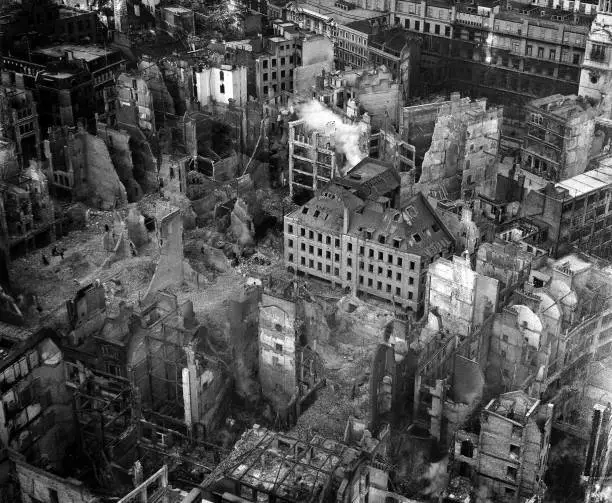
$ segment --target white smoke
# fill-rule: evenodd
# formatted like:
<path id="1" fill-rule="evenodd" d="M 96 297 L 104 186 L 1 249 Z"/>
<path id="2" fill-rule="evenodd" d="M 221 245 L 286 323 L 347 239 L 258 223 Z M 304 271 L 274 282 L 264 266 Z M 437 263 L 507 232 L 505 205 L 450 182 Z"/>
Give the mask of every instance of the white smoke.
<path id="1" fill-rule="evenodd" d="M 423 478 L 429 481 L 429 485 L 422 491 L 425 494 L 435 498 L 440 497 L 448 485 L 449 481 L 448 466 L 448 457 L 444 457 L 440 462 L 430 463 L 425 474 L 424 474 Z"/>
<path id="2" fill-rule="evenodd" d="M 335 145 L 335 149 L 337 153 L 345 154 L 346 159 L 346 163 L 342 170 L 343 176 L 349 170 L 366 157 L 366 154 L 362 153 L 359 146 L 362 129 L 357 125 L 343 123 L 342 117 L 337 114 L 316 100 L 313 100 L 298 107 L 298 115 L 310 128 L 319 130 L 334 131 Z"/>

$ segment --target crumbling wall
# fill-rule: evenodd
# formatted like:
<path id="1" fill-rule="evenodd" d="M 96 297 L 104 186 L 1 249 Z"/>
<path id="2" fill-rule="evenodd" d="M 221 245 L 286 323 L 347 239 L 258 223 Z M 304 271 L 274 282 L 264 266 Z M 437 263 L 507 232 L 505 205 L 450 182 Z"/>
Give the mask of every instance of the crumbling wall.
<path id="1" fill-rule="evenodd" d="M 158 240 L 160 248 L 160 257 L 154 274 L 144 299 L 145 303 L 150 303 L 153 299 L 154 294 L 163 288 L 180 286 L 184 280 L 183 257 L 183 224 L 179 209 L 175 209 L 158 221 Z"/>
<path id="2" fill-rule="evenodd" d="M 355 343 L 374 345 L 378 345 L 384 338 L 388 325 L 392 322 L 395 317 L 392 312 L 379 308 L 375 308 L 355 297 L 351 296 L 345 296 L 338 303 L 335 319 L 337 330 L 350 334 L 354 339 Z"/>
<path id="3" fill-rule="evenodd" d="M 256 402 L 261 394 L 261 388 L 257 376 L 259 365 L 258 353 L 259 349 L 258 333 L 259 323 L 259 302 L 261 298 L 261 287 L 256 285 L 246 285 L 241 300 L 229 300 L 228 313 L 229 337 L 233 353 L 233 369 L 236 393 L 247 402 Z"/>
<path id="4" fill-rule="evenodd" d="M 72 158 L 72 165 L 78 164 L 80 169 L 75 169 L 75 175 L 80 172 L 83 177 L 82 181 L 78 179 L 78 174 L 75 178 L 75 195 L 77 199 L 84 201 L 93 206 L 104 210 L 108 210 L 127 205 L 127 193 L 116 172 L 108 150 L 103 140 L 88 133 L 83 129 L 74 135 L 74 143 L 72 151 L 76 158 Z"/>
<path id="5" fill-rule="evenodd" d="M 436 122 L 430 148 L 425 154 L 421 169 L 421 174 L 415 189 L 421 191 L 427 196 L 434 193 L 438 199 L 455 199 L 459 189 L 457 178 L 457 173 L 464 151 L 466 131 L 464 126 L 461 122 L 460 117 L 452 114 L 439 116 Z"/>
<path id="6" fill-rule="evenodd" d="M 98 136 L 103 139 L 109 151 L 112 162 L 118 175 L 126 190 L 127 197 L 130 202 L 136 201 L 142 197 L 143 191 L 134 177 L 134 169 L 130 147 L 129 143 L 130 139 L 129 135 L 125 132 L 106 127 L 98 127 Z"/>
<path id="7" fill-rule="evenodd" d="M 27 463 L 24 457 L 13 456 L 16 474 L 21 488 L 22 500 L 23 503 L 54 503 L 58 502 L 85 503 L 96 503 L 101 500 L 90 493 L 83 483 L 75 479 L 69 478 L 63 478 L 38 468 Z"/>
<path id="8" fill-rule="evenodd" d="M 296 364 L 295 360 L 296 348 L 296 306 L 294 302 L 263 293 L 259 310 L 259 374 L 263 395 L 272 400 L 279 405 L 285 405 L 294 393 L 296 385 Z"/>
<path id="9" fill-rule="evenodd" d="M 138 69 L 147 83 L 153 98 L 153 106 L 155 113 L 157 124 L 164 124 L 165 114 L 176 115 L 174 101 L 167 88 L 162 73 L 157 65 L 148 59 L 144 59 L 138 63 Z"/>
<path id="10" fill-rule="evenodd" d="M 328 73 L 334 70 L 334 47 L 332 41 L 328 38 L 324 36 L 315 36 L 304 39 L 302 49 L 302 64 L 296 67 L 294 74 L 294 90 L 298 93 L 305 92 L 309 93 L 313 85 L 315 85 L 317 77 L 324 71 Z"/>

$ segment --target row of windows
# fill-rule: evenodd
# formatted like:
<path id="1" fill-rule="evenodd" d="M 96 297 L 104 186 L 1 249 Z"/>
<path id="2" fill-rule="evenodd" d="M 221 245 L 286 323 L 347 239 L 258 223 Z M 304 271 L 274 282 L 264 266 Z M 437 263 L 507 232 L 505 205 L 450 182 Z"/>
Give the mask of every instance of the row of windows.
<path id="1" fill-rule="evenodd" d="M 322 272 L 325 270 L 325 274 L 331 275 L 332 268 L 329 264 L 325 265 L 320 262 L 316 262 L 312 259 L 308 259 L 307 263 L 305 257 L 300 257 L 300 265 Z M 387 293 L 393 293 L 393 285 L 389 283 L 384 283 L 381 281 L 376 281 L 376 289 L 379 291 L 384 291 Z M 365 278 L 363 275 L 359 275 L 358 279 L 361 286 L 367 283 L 367 287 L 374 288 L 374 278 Z M 400 286 L 395 286 L 395 295 L 401 296 L 402 290 Z M 340 275 L 340 271 L 338 267 L 334 267 L 333 272 L 334 276 L 339 277 Z M 346 274 L 346 281 L 352 281 L 352 272 L 348 271 Z M 294 263 L 294 255 L 289 253 L 288 258 L 289 263 Z M 413 299 L 414 293 L 410 291 L 407 293 L 409 301 Z"/>
<path id="2" fill-rule="evenodd" d="M 359 255 L 363 256 L 367 255 L 370 259 L 376 257 L 376 250 L 363 246 L 359 246 Z M 391 254 L 387 252 L 386 257 L 387 263 L 394 264 L 394 258 L 397 266 L 403 266 L 403 257 L 395 257 Z M 322 244 L 324 235 L 308 229 L 308 239 L 315 241 L 315 233 L 316 235 L 316 240 Z M 379 261 L 385 261 L 385 253 L 378 250 L 377 255 Z M 399 248 L 401 241 L 394 238 L 391 243 L 395 248 Z M 418 244 L 422 239 L 419 233 L 415 233 L 412 237 Z M 289 224 L 287 228 L 287 234 L 294 234 L 293 224 Z M 299 233 L 301 237 L 306 237 L 307 233 L 306 229 L 301 227 Z M 332 240 L 331 236 L 325 236 L 325 244 L 331 246 Z M 386 244 L 386 236 L 380 235 L 378 239 L 381 244 Z M 347 242 L 347 252 L 353 252 L 353 243 Z M 334 245 L 336 248 L 340 247 L 340 238 L 334 238 Z M 372 239 L 373 235 L 372 231 L 366 231 L 366 239 Z M 410 261 L 410 270 L 415 270 L 417 264 L 413 261 Z M 435 232 L 439 230 L 439 226 L 435 223 L 431 228 Z M 293 247 L 293 239 L 288 240 L 289 247 Z"/>
<path id="3" fill-rule="evenodd" d="M 359 246 L 359 256 L 366 256 L 367 251 L 367 257 L 373 259 L 377 258 L 378 261 L 383 262 L 385 259 L 385 253 L 381 251 L 376 252 L 374 249 L 361 246 Z M 386 262 L 391 265 L 395 264 L 399 267 L 403 266 L 403 257 L 394 257 L 393 255 L 388 253 L 386 256 Z M 416 269 L 416 261 L 409 261 L 409 267 L 411 271 Z M 294 248 L 294 242 L 291 238 L 286 241 L 289 248 Z M 308 245 L 308 250 L 310 254 L 315 254 L 315 249 L 313 245 Z M 325 236 L 325 243 L 331 247 L 331 236 Z M 336 248 L 340 247 L 340 238 L 334 238 L 334 244 Z M 347 245 L 347 252 L 353 252 L 353 244 L 349 242 Z M 317 233 L 317 241 L 323 243 L 323 236 L 319 233 Z M 322 256 L 322 248 L 316 248 L 317 256 Z M 300 247 L 302 251 L 306 251 L 306 243 L 301 243 Z M 313 231 L 309 231 L 309 238 L 314 240 L 314 235 Z M 331 251 L 326 251 L 327 258 L 331 258 Z M 335 253 L 336 261 L 339 261 L 339 254 Z M 350 256 L 346 261 L 351 261 Z"/>
<path id="4" fill-rule="evenodd" d="M 281 57 L 280 60 L 280 66 L 284 66 L 287 62 L 287 58 L 285 57 Z M 276 68 L 277 64 L 277 58 L 272 58 L 271 61 L 271 66 Z M 264 58 L 262 65 L 264 69 L 268 68 L 268 66 L 269 60 L 265 59 Z M 293 62 L 293 56 L 289 56 L 288 60 L 291 65 Z"/>
<path id="5" fill-rule="evenodd" d="M 286 72 L 285 70 L 281 70 L 280 74 L 280 78 L 282 79 L 286 78 Z M 274 71 L 271 74 L 271 79 L 276 81 L 277 77 L 277 73 L 278 72 Z M 263 80 L 264 82 L 268 81 L 269 74 L 264 72 L 263 76 Z M 291 79 L 293 76 L 293 69 L 290 69 L 288 74 Z"/>
<path id="6" fill-rule="evenodd" d="M 274 83 L 271 87 L 274 94 L 278 93 L 278 85 Z M 268 95 L 269 90 L 269 86 L 263 86 L 263 96 Z M 281 82 L 280 87 L 281 90 L 286 90 L 287 88 L 286 84 L 285 82 Z M 292 91 L 293 89 L 293 81 L 289 81 L 289 90 Z"/>

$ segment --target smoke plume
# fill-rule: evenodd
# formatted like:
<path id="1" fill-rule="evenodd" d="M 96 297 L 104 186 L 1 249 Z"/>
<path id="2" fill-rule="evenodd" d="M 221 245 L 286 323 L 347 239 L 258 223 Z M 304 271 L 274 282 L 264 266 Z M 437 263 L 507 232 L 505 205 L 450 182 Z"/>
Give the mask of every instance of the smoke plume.
<path id="1" fill-rule="evenodd" d="M 346 159 L 346 163 L 342 170 L 343 175 L 366 156 L 359 148 L 359 143 L 361 132 L 361 128 L 357 125 L 343 123 L 342 117 L 337 114 L 316 100 L 312 100 L 302 105 L 298 109 L 298 116 L 305 121 L 308 126 L 313 129 L 328 130 L 334 131 L 335 143 L 335 148 L 337 153 L 345 154 Z"/>
<path id="2" fill-rule="evenodd" d="M 429 495 L 432 497 L 440 497 L 448 485 L 449 481 L 449 475 L 447 470 L 448 464 L 448 456 L 438 462 L 430 463 L 428 468 L 423 478 L 429 481 L 428 487 L 423 490 L 423 494 Z"/>

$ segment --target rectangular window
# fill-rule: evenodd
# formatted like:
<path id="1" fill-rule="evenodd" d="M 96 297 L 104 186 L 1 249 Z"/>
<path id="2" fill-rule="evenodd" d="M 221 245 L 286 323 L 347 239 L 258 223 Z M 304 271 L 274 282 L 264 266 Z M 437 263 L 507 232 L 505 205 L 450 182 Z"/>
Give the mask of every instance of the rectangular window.
<path id="1" fill-rule="evenodd" d="M 364 248 L 365 247 L 361 246 L 359 248 L 359 255 L 363 256 L 364 254 Z"/>
<path id="2" fill-rule="evenodd" d="M 605 46 L 600 44 L 592 44 L 591 57 L 592 60 L 599 61 L 604 61 L 605 59 Z"/>
<path id="3" fill-rule="evenodd" d="M 294 240 L 290 239 L 288 241 L 288 246 L 289 248 L 293 248 L 293 241 Z"/>
<path id="4" fill-rule="evenodd" d="M 313 268 L 314 266 L 314 262 L 311 258 L 309 261 L 309 268 Z"/>
<path id="5" fill-rule="evenodd" d="M 445 35 L 446 37 L 450 37 L 451 35 L 451 28 L 448 26 L 446 26 L 445 29 Z"/>
<path id="6" fill-rule="evenodd" d="M 275 72 L 272 72 L 272 80 L 276 80 L 277 78 L 277 72 L 273 71 Z"/>
<path id="7" fill-rule="evenodd" d="M 349 256 L 349 258 L 347 258 L 347 266 L 352 267 L 352 260 Z"/>
<path id="8" fill-rule="evenodd" d="M 395 295 L 396 294 L 398 296 L 402 295 L 401 294 L 401 289 L 400 287 L 396 287 Z"/>
<path id="9" fill-rule="evenodd" d="M 392 286 L 389 284 L 387 284 L 386 287 L 386 291 L 387 293 L 391 293 L 392 289 Z"/>
<path id="10" fill-rule="evenodd" d="M 325 271 L 328 275 L 329 273 L 330 275 L 331 267 L 330 265 L 326 265 Z"/>
<path id="11" fill-rule="evenodd" d="M 306 246 L 305 243 L 301 243 L 300 246 L 301 250 L 304 251 L 306 250 Z"/>
<path id="12" fill-rule="evenodd" d="M 403 262 L 403 259 L 400 257 L 398 257 L 397 260 L 397 266 L 402 266 Z"/>
<path id="13" fill-rule="evenodd" d="M 322 242 L 322 235 L 321 233 L 317 233 L 317 240 L 318 242 Z"/>
<path id="14" fill-rule="evenodd" d="M 314 247 L 311 245 L 309 245 L 309 254 L 313 254 L 314 252 Z"/>
<path id="15" fill-rule="evenodd" d="M 335 276 L 339 276 L 339 268 L 334 268 L 334 274 Z"/>
<path id="16" fill-rule="evenodd" d="M 393 256 L 390 254 L 388 254 L 387 261 L 390 264 L 394 263 L 393 262 Z"/>
<path id="17" fill-rule="evenodd" d="M 288 256 L 288 260 L 289 262 L 293 262 L 294 261 L 294 257 L 293 254 L 289 254 Z"/>
<path id="18" fill-rule="evenodd" d="M 348 280 L 349 282 L 352 278 L 351 272 L 347 272 L 346 275 L 347 282 Z"/>
<path id="19" fill-rule="evenodd" d="M 382 290 L 382 282 L 378 281 L 377 284 L 377 290 L 380 290 L 378 291 Z"/>
<path id="20" fill-rule="evenodd" d="M 263 89 L 263 94 L 266 95 L 268 94 L 268 86 L 264 86 Z"/>
<path id="21" fill-rule="evenodd" d="M 317 248 L 317 255 L 321 257 L 322 257 L 323 253 L 322 254 L 323 250 L 321 248 Z"/>
<path id="22" fill-rule="evenodd" d="M 391 270 L 387 270 L 387 278 L 392 278 L 392 272 Z"/>
<path id="23" fill-rule="evenodd" d="M 409 277 L 409 285 L 413 285 L 414 283 L 414 279 L 413 277 Z"/>
<path id="24" fill-rule="evenodd" d="M 334 260 L 335 262 L 339 262 L 340 258 L 340 256 L 337 252 L 335 255 L 334 253 Z"/>
<path id="25" fill-rule="evenodd" d="M 272 66 L 275 67 L 277 66 L 277 60 L 278 59 L 274 58 L 272 60 Z"/>
<path id="26" fill-rule="evenodd" d="M 288 227 L 288 233 L 293 234 L 293 225 L 289 224 Z"/>
<path id="27" fill-rule="evenodd" d="M 286 74 L 286 71 L 285 70 L 281 70 L 281 78 L 285 78 Z"/>
<path id="28" fill-rule="evenodd" d="M 368 271 L 371 273 L 373 273 L 373 266 L 374 265 L 370 264 L 368 266 Z"/>
<path id="29" fill-rule="evenodd" d="M 309 239 L 313 240 L 314 238 L 314 232 L 310 230 L 308 234 Z"/>
<path id="30" fill-rule="evenodd" d="M 369 249 L 369 258 L 373 258 L 374 256 L 374 251 L 373 249 Z"/>
<path id="31" fill-rule="evenodd" d="M 426 22 L 424 24 L 424 32 L 426 33 L 430 33 L 430 23 Z"/>
<path id="32" fill-rule="evenodd" d="M 415 21 L 415 28 L 414 26 L 415 31 L 420 31 L 420 21 L 416 20 Z"/>
<path id="33" fill-rule="evenodd" d="M 554 49 L 550 49 L 549 52 L 549 59 L 551 60 L 555 60 L 556 58 L 556 50 Z"/>
<path id="34" fill-rule="evenodd" d="M 368 282 L 367 280 L 368 287 L 372 287 L 373 286 L 373 282 L 372 278 L 368 278 Z"/>
<path id="35" fill-rule="evenodd" d="M 325 257 L 327 258 L 325 259 L 331 259 L 331 253 L 330 251 L 326 251 Z"/>
<path id="36" fill-rule="evenodd" d="M 264 70 L 266 68 L 268 68 L 268 60 L 263 60 L 263 66 Z"/>
<path id="37" fill-rule="evenodd" d="M 415 263 L 414 261 L 410 261 L 410 270 L 415 270 Z"/>
<path id="38" fill-rule="evenodd" d="M 383 252 L 378 252 L 378 259 L 379 261 L 383 261 L 384 260 L 384 256 Z"/>
<path id="39" fill-rule="evenodd" d="M 347 243 L 347 250 L 350 252 L 352 252 L 352 243 L 348 242 L 350 243 Z"/>
<path id="40" fill-rule="evenodd" d="M 285 57 L 281 57 L 281 66 L 284 65 L 285 65 Z"/>
<path id="41" fill-rule="evenodd" d="M 440 25 L 436 24 L 434 26 L 434 33 L 438 35 L 440 34 Z"/>
<path id="42" fill-rule="evenodd" d="M 331 245 L 331 238 L 330 236 L 326 236 L 326 240 L 325 240 L 327 245 Z"/>
<path id="43" fill-rule="evenodd" d="M 411 300 L 413 299 L 413 292 L 408 292 L 408 299 Z"/>
<path id="44" fill-rule="evenodd" d="M 540 47 L 538 49 L 538 58 L 544 58 L 544 48 Z"/>
<path id="45" fill-rule="evenodd" d="M 268 81 L 268 73 L 264 73 L 263 75 L 263 79 L 264 83 L 266 81 Z"/>
<path id="46" fill-rule="evenodd" d="M 337 237 L 335 240 L 335 247 L 339 247 L 340 245 L 340 241 Z"/>
<path id="47" fill-rule="evenodd" d="M 402 277 L 401 273 L 397 272 L 396 275 L 396 279 L 397 281 L 401 281 Z"/>
<path id="48" fill-rule="evenodd" d="M 512 466 L 508 466 L 507 469 L 506 473 L 508 477 L 514 480 L 516 480 L 517 472 L 517 468 Z"/>

